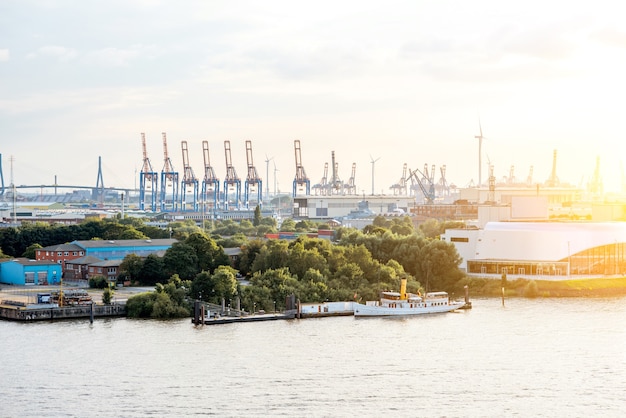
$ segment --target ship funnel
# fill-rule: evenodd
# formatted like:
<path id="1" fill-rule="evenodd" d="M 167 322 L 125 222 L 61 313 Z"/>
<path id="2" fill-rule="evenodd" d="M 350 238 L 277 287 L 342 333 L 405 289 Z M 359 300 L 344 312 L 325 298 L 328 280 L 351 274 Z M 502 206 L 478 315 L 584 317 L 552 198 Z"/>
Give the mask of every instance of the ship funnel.
<path id="1" fill-rule="evenodd" d="M 400 293 L 400 299 L 402 300 L 406 300 L 407 298 L 406 290 L 407 284 L 407 280 L 406 278 L 402 278 L 401 280 Z"/>

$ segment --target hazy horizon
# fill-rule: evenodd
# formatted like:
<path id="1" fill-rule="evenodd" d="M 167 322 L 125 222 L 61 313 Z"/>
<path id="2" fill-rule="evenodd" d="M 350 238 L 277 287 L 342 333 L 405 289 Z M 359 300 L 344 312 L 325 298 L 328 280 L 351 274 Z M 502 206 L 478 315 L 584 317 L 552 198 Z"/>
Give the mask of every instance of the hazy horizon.
<path id="1" fill-rule="evenodd" d="M 437 181 L 445 164 L 447 181 L 461 188 L 478 181 L 478 140 L 480 120 L 483 135 L 482 180 L 486 184 L 491 163 L 498 182 L 508 175 L 513 165 L 516 180 L 525 181 L 532 165 L 534 183 L 543 183 L 551 176 L 553 152 L 557 150 L 557 175 L 561 181 L 585 188 L 593 176 L 598 157 L 605 192 L 622 189 L 624 142 L 623 106 L 626 38 L 617 4 L 607 1 L 595 2 L 591 11 L 588 5 L 534 0 L 517 6 L 491 1 L 464 3 L 449 1 L 365 1 L 298 3 L 283 1 L 258 2 L 192 1 L 181 4 L 155 0 L 86 3 L 54 0 L 10 2 L 2 6 L 0 53 L 0 119 L 2 164 L 5 186 L 13 180 L 19 185 L 62 184 L 96 185 L 100 156 L 105 187 L 136 188 L 143 162 L 141 132 L 146 133 L 147 153 L 155 172 L 163 169 L 162 131 L 167 133 L 168 154 L 177 172 L 183 173 L 181 141 L 187 141 L 192 170 L 199 180 L 205 175 L 201 141 L 209 141 L 211 164 L 222 182 L 225 175 L 224 140 L 230 140 L 232 163 L 243 182 L 247 174 L 245 140 L 252 141 L 254 165 L 272 194 L 275 186 L 283 193 L 290 191 L 295 173 L 294 140 L 301 140 L 302 162 L 312 185 L 319 182 L 334 150 L 341 180 L 348 181 L 355 162 L 357 193 L 372 193 L 372 159 L 375 163 L 375 194 L 391 194 L 390 186 L 400 179 L 405 162 L 411 170 L 435 165 Z"/>

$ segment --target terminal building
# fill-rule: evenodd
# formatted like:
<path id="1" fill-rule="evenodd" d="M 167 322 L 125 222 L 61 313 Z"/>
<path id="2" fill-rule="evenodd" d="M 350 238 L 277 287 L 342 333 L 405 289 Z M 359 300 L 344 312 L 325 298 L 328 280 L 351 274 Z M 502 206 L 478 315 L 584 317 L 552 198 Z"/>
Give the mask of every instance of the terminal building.
<path id="1" fill-rule="evenodd" d="M 614 219 L 622 209 L 600 205 L 590 213 L 599 215 L 597 219 L 578 221 L 567 220 L 561 221 L 548 220 L 549 205 L 547 197 L 532 197 L 516 196 L 506 205 L 479 206 L 477 224 L 461 229 L 447 229 L 440 239 L 454 244 L 462 259 L 461 269 L 471 276 L 498 278 L 504 275 L 527 278 L 532 277 L 548 280 L 561 280 L 577 276 L 591 277 L 598 276 L 623 275 L 626 271 L 626 222 L 603 219 L 607 217 Z"/>

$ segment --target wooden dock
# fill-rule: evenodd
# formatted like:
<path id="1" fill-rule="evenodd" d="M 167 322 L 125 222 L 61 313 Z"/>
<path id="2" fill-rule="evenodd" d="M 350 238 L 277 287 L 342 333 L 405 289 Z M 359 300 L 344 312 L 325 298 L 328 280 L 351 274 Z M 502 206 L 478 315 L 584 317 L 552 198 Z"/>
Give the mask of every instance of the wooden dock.
<path id="1" fill-rule="evenodd" d="M 234 323 L 261 322 L 265 321 L 284 320 L 293 319 L 297 316 L 295 311 L 285 311 L 287 312 L 276 313 L 254 314 L 239 316 L 226 316 L 196 317 L 192 318 L 192 323 L 199 325 L 214 325 Z"/>

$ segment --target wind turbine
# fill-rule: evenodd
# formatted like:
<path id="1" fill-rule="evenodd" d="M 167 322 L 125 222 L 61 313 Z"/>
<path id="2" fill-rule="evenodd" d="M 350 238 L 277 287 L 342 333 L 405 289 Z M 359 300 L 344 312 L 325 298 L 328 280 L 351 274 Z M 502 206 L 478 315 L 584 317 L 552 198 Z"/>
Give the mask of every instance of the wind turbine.
<path id="1" fill-rule="evenodd" d="M 266 195 L 268 199 L 269 197 L 269 163 L 274 157 L 269 158 L 266 153 L 266 161 L 265 159 L 266 165 Z"/>
<path id="2" fill-rule="evenodd" d="M 274 162 L 274 194 L 276 197 L 277 191 L 277 179 L 276 175 L 277 171 L 279 171 L 276 166 L 275 161 Z"/>
<path id="3" fill-rule="evenodd" d="M 479 128 L 480 134 L 475 136 L 476 140 L 477 138 L 479 142 L 478 155 L 478 164 L 479 168 L 478 179 L 478 187 L 482 187 L 482 141 L 484 138 L 482 133 L 482 129 L 480 120 L 480 116 L 479 119 Z"/>
<path id="4" fill-rule="evenodd" d="M 375 193 L 373 192 L 375 191 L 374 184 L 374 173 L 375 163 L 381 158 L 379 157 L 375 159 L 370 155 L 371 162 L 372 166 L 372 197 Z"/>

